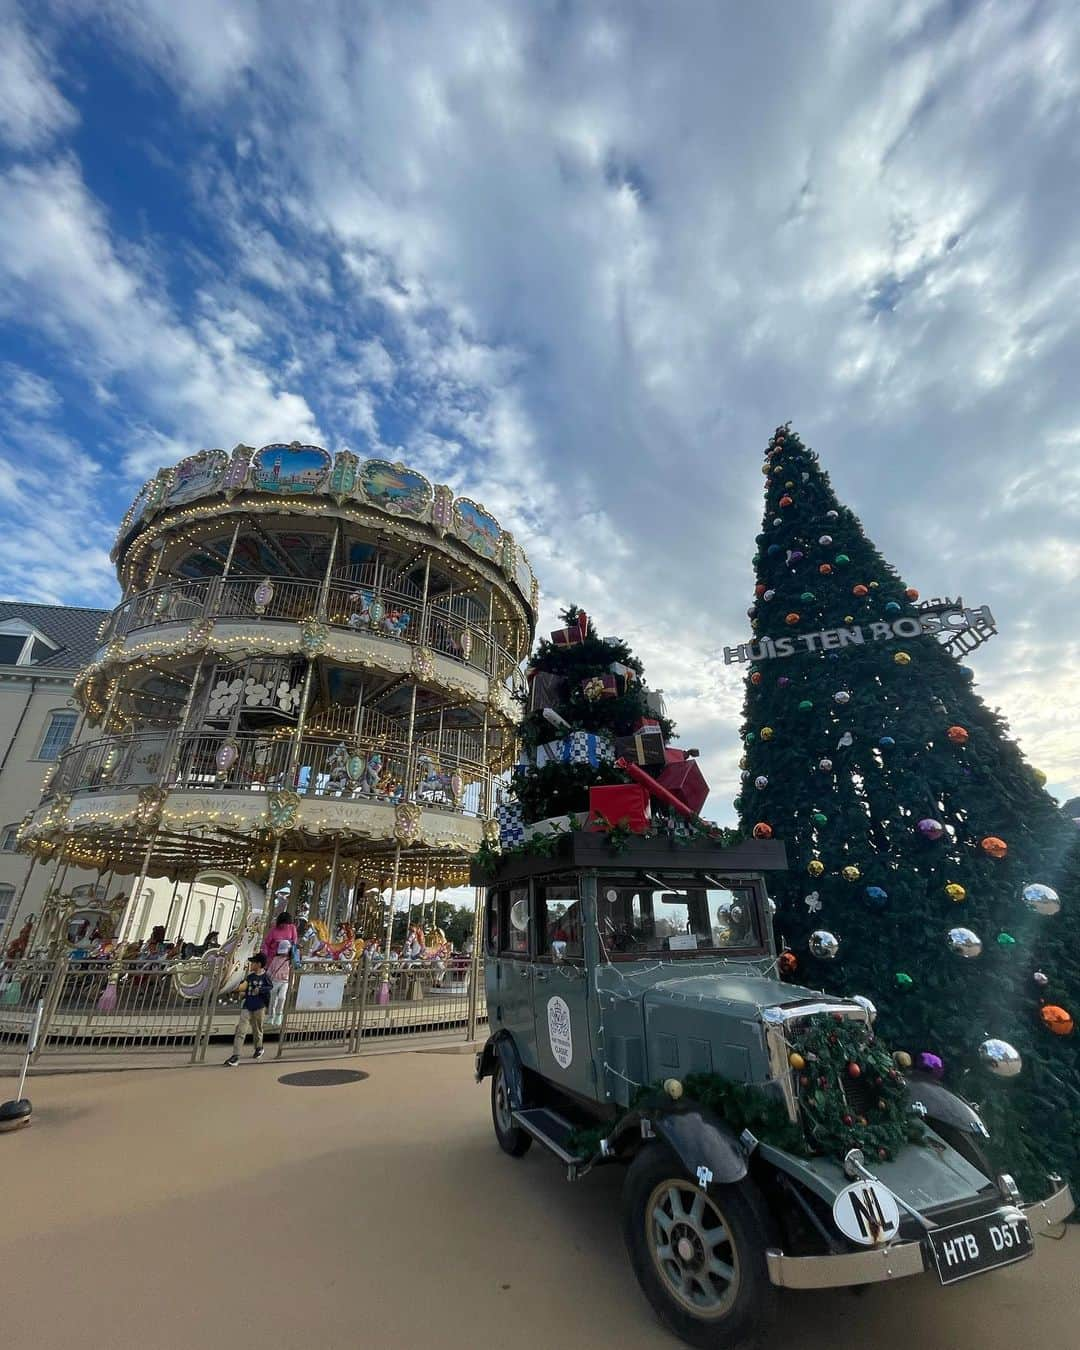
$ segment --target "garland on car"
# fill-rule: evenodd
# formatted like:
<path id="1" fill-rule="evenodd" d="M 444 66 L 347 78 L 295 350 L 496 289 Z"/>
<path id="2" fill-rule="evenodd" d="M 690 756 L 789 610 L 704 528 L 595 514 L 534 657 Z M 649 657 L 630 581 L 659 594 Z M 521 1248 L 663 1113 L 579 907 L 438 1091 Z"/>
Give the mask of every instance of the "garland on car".
<path id="1" fill-rule="evenodd" d="M 905 1144 L 922 1142 L 924 1132 L 920 1121 L 911 1115 L 904 1079 L 866 1024 L 836 1013 L 812 1017 L 789 1041 L 789 1064 L 796 1075 L 802 1124 L 792 1123 L 778 1096 L 757 1085 L 737 1082 L 715 1074 L 690 1074 L 680 1082 L 679 1107 L 698 1105 L 720 1117 L 737 1136 L 747 1129 L 762 1142 L 800 1156 L 829 1156 L 840 1162 L 849 1150 L 860 1147 L 871 1160 L 890 1161 Z M 628 1110 L 646 1114 L 664 1107 L 674 1109 L 670 1085 L 653 1084 L 638 1090 Z M 579 1129 L 571 1135 L 566 1145 L 580 1157 L 592 1157 L 599 1149 L 600 1141 L 611 1133 L 611 1127 Z"/>

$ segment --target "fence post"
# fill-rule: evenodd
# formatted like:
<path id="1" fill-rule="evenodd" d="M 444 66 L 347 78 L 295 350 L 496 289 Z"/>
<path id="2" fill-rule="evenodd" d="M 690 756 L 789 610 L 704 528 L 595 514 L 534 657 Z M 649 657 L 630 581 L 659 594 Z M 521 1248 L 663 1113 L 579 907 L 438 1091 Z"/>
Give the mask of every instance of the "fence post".
<path id="1" fill-rule="evenodd" d="M 214 1016 L 216 1011 L 220 988 L 224 973 L 225 963 L 216 961 L 208 972 L 207 988 L 200 1004 L 198 1030 L 192 1049 L 192 1063 L 204 1063 L 210 1037 L 212 1033 Z"/>
<path id="2" fill-rule="evenodd" d="M 49 982 L 43 998 L 44 1010 L 36 1045 L 31 1057 L 31 1062 L 35 1064 L 47 1044 L 54 1015 L 68 974 L 69 960 L 66 954 L 56 958 L 49 976 Z"/>
<path id="3" fill-rule="evenodd" d="M 359 1052 L 359 1045 L 364 1033 L 364 1027 L 373 963 L 366 961 L 362 955 L 360 959 L 361 964 L 359 1005 L 354 1024 L 350 1048 L 350 1053 L 355 1054 Z"/>
<path id="4" fill-rule="evenodd" d="M 468 994 L 468 1012 L 466 1024 L 466 1043 L 471 1043 L 476 1036 L 478 1001 L 478 985 L 484 929 L 482 918 L 482 911 L 484 888 L 479 886 L 475 890 L 474 917 L 472 940 L 472 950 L 469 961 L 468 972 L 469 987 Z"/>
<path id="5" fill-rule="evenodd" d="M 294 1007 L 300 972 L 295 966 L 290 966 L 289 985 L 278 1031 L 277 1049 L 275 1058 L 280 1060 L 283 1056 L 290 1010 Z"/>

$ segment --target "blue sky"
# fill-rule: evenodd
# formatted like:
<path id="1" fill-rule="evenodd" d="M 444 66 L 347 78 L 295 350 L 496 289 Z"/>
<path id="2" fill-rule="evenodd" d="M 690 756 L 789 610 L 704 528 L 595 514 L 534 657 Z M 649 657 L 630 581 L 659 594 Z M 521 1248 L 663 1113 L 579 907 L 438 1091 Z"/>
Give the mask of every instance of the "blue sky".
<path id="1" fill-rule="evenodd" d="M 108 605 L 116 594 L 107 556 L 118 519 L 145 476 L 199 448 L 295 439 L 398 458 L 486 504 L 525 543 L 544 588 L 546 618 L 573 599 L 634 644 L 691 743 L 700 744 L 721 818 L 735 785 L 741 678 L 717 654 L 744 637 L 761 503 L 760 452 L 773 425 L 790 417 L 830 470 L 835 486 L 910 585 L 991 605 L 1002 633 L 973 660 L 984 697 L 1003 710 L 1058 794 L 1080 790 L 1079 644 L 1067 601 L 1080 580 L 1080 231 L 1080 21 L 1068 3 L 674 3 L 217 3 L 143 0 L 0 1 L 0 592 L 7 597 Z"/>

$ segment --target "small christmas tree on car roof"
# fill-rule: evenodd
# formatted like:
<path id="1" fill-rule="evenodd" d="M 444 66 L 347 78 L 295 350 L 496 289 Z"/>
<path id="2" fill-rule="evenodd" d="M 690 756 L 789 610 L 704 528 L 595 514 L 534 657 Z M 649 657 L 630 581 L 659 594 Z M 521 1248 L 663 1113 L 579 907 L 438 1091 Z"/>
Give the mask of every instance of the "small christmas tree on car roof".
<path id="1" fill-rule="evenodd" d="M 545 821 L 566 823 L 567 816 L 600 828 L 646 829 L 650 821 L 649 794 L 617 760 L 641 769 L 693 812 L 699 811 L 709 791 L 691 753 L 667 746 L 675 728 L 665 712 L 662 694 L 646 687 L 642 665 L 622 639 L 600 636 L 586 614 L 573 605 L 560 614 L 564 627 L 541 641 L 526 670 L 527 687 L 521 698 L 524 710 L 520 733 L 524 755 L 512 779 L 511 798 L 498 807 L 503 846 L 522 842 L 528 826 Z M 622 785 L 625 791 L 596 796 L 590 790 Z"/>

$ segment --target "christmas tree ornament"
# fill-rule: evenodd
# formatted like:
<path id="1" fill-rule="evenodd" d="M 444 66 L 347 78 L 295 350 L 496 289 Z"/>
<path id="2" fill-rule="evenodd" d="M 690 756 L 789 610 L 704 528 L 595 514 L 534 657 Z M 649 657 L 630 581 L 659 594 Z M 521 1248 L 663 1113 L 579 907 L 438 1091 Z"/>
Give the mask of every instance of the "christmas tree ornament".
<path id="1" fill-rule="evenodd" d="M 904 593 L 906 598 L 910 601 L 914 602 L 919 599 L 919 591 L 914 588 L 907 588 Z"/>
<path id="2" fill-rule="evenodd" d="M 886 614 L 895 615 L 901 612 L 901 606 L 896 601 L 888 601 L 884 608 Z"/>
<path id="3" fill-rule="evenodd" d="M 756 606 L 752 606 L 748 607 L 746 612 L 748 617 L 752 618 L 756 616 L 757 612 Z"/>
<path id="4" fill-rule="evenodd" d="M 912 1059 L 909 1053 L 903 1050 L 893 1051 L 893 1061 L 899 1069 L 904 1070 L 911 1068 L 912 1064 Z"/>
<path id="5" fill-rule="evenodd" d="M 809 591 L 804 591 L 799 597 L 801 602 L 806 603 L 811 603 L 815 601 L 815 594 Z"/>
<path id="6" fill-rule="evenodd" d="M 814 930 L 809 937 L 809 950 L 814 957 L 820 960 L 832 960 L 836 958 L 839 948 L 839 939 L 828 930 Z"/>
<path id="7" fill-rule="evenodd" d="M 945 832 L 944 827 L 939 821 L 931 818 L 924 818 L 919 820 L 917 828 L 922 837 L 930 841 L 936 841 L 941 839 Z"/>
<path id="8" fill-rule="evenodd" d="M 1018 1051 L 1006 1041 L 996 1038 L 988 1038 L 981 1043 L 978 1049 L 979 1063 L 991 1074 L 1000 1078 L 1011 1078 L 1019 1075 L 1022 1069 L 1022 1060 Z"/>
<path id="9" fill-rule="evenodd" d="M 767 551 L 767 555 L 774 557 L 779 555 L 783 551 L 780 545 L 773 543 L 768 546 Z"/>
<path id="10" fill-rule="evenodd" d="M 833 537 L 828 534 L 824 534 L 819 537 L 818 543 L 822 546 L 825 547 L 831 546 L 833 542 Z"/>
<path id="11" fill-rule="evenodd" d="M 852 594 L 860 598 L 865 597 L 870 592 L 866 585 L 859 583 L 852 588 Z"/>
<path id="12" fill-rule="evenodd" d="M 1041 788 L 1048 782 L 1046 773 L 1039 769 L 1033 769 L 1033 776 Z"/>
<path id="13" fill-rule="evenodd" d="M 909 665 L 912 659 L 909 653 L 903 650 L 895 652 L 893 659 L 895 664 L 903 666 Z"/>
<path id="14" fill-rule="evenodd" d="M 789 677 L 785 676 L 780 676 L 777 680 L 777 687 L 781 688 L 785 688 L 790 685 L 791 682 Z"/>
<path id="15" fill-rule="evenodd" d="M 1036 970 L 1033 974 L 1033 979 L 1036 984 L 1041 987 L 1046 987 L 1049 983 L 1049 977 L 1041 970 Z"/>
<path id="16" fill-rule="evenodd" d="M 916 1069 L 933 1077 L 940 1080 L 944 1075 L 944 1063 L 939 1056 L 931 1052 L 919 1052 L 915 1059 L 915 1065 Z"/>
<path id="17" fill-rule="evenodd" d="M 872 908 L 882 908 L 888 903 L 888 894 L 884 888 L 874 885 L 866 887 L 865 893 L 866 899 Z"/>
<path id="18" fill-rule="evenodd" d="M 787 480 L 784 485 L 786 489 L 793 489 L 795 485 L 793 480 Z"/>
<path id="19" fill-rule="evenodd" d="M 857 866 L 849 864 L 843 867 L 841 874 L 845 880 L 852 883 L 858 881 L 861 876 L 860 870 Z"/>
<path id="20" fill-rule="evenodd" d="M 851 695 L 849 691 L 843 690 L 839 690 L 834 693 L 833 698 L 834 702 L 842 706 L 847 705 L 851 699 Z"/>
<path id="21" fill-rule="evenodd" d="M 767 741 L 773 739 L 775 733 L 773 727 L 769 726 L 765 726 L 761 728 L 761 736 L 762 740 Z"/>
<path id="22" fill-rule="evenodd" d="M 824 826 L 828 820 L 827 816 L 821 812 L 813 812 L 812 819 L 814 824 L 819 827 Z"/>
<path id="23" fill-rule="evenodd" d="M 821 910 L 822 904 L 817 891 L 813 891 L 804 897 L 804 901 L 809 913 L 813 914 Z"/>
<path id="24" fill-rule="evenodd" d="M 963 902 L 966 898 L 967 893 L 965 887 L 959 883 L 951 882 L 946 884 L 945 888 L 945 892 L 949 899 L 956 903 Z"/>
<path id="25" fill-rule="evenodd" d="M 893 737 L 887 735 L 879 738 L 878 744 L 881 749 L 889 749 L 894 748 L 896 743 Z"/>
<path id="26" fill-rule="evenodd" d="M 767 822 L 758 822 L 753 828 L 753 837 L 759 839 L 770 839 L 773 833 L 772 828 Z"/>
<path id="27" fill-rule="evenodd" d="M 751 730 L 746 733 L 744 737 L 744 743 L 748 745 L 753 744 L 756 739 L 756 733 Z"/>
<path id="28" fill-rule="evenodd" d="M 805 555 L 804 555 L 803 551 L 797 549 L 791 551 L 789 555 L 789 563 L 798 563 L 802 561 Z"/>
<path id="29" fill-rule="evenodd" d="M 818 570 L 821 575 L 830 575 L 833 569 L 831 565 L 827 563 L 824 563 L 819 566 Z"/>
<path id="30" fill-rule="evenodd" d="M 907 973 L 902 971 L 895 973 L 894 979 L 897 986 L 902 989 L 908 989 L 912 988 L 914 984 L 914 979 Z"/>
<path id="31" fill-rule="evenodd" d="M 834 509 L 831 509 L 825 513 L 825 519 L 828 521 L 833 522 L 839 519 L 839 512 Z"/>
<path id="32" fill-rule="evenodd" d="M 853 1079 L 859 1079 L 862 1075 L 862 1070 L 860 1065 L 854 1061 L 849 1061 L 846 1067 L 847 1075 Z"/>
<path id="33" fill-rule="evenodd" d="M 837 744 L 839 748 L 849 748 L 853 745 L 854 741 L 853 735 L 850 731 L 846 731 L 839 739 Z"/>
<path id="34" fill-rule="evenodd" d="M 822 876 L 825 870 L 824 864 L 820 860 L 814 859 L 809 862 L 807 868 L 809 875 L 816 878 Z"/>
<path id="35" fill-rule="evenodd" d="M 999 945 L 1004 951 L 1017 945 L 1016 939 L 1006 931 L 999 933 L 996 940 Z"/>
<path id="36" fill-rule="evenodd" d="M 871 581 L 869 584 L 869 589 L 879 589 L 879 582 L 875 581 Z"/>
<path id="37" fill-rule="evenodd" d="M 755 788 L 762 790 L 768 786 L 769 780 L 768 776 L 764 775 L 759 775 L 754 780 L 754 784 Z"/>
<path id="38" fill-rule="evenodd" d="M 800 620 L 800 616 L 798 612 L 789 612 L 784 619 L 787 625 L 792 626 L 797 625 Z"/>
<path id="39" fill-rule="evenodd" d="M 1034 913 L 1045 916 L 1054 916 L 1061 910 L 1061 901 L 1057 892 L 1049 886 L 1039 883 L 1032 883 L 1025 886 L 1021 892 L 1021 899 L 1025 907 Z"/>
<path id="40" fill-rule="evenodd" d="M 969 734 L 965 727 L 954 725 L 948 728 L 947 732 L 947 736 L 950 742 L 954 744 L 961 745 L 965 744 L 969 738 Z"/>
<path id="41" fill-rule="evenodd" d="M 777 962 L 778 969 L 782 974 L 789 975 L 794 974 L 798 967 L 798 960 L 794 953 L 789 951 L 784 951 L 779 956 Z"/>
<path id="42" fill-rule="evenodd" d="M 799 1052 L 793 1051 L 788 1054 L 788 1060 L 790 1067 L 796 1071 L 800 1071 L 805 1068 L 806 1064 L 805 1058 Z"/>
<path id="43" fill-rule="evenodd" d="M 763 676 L 761 671 L 755 671 L 750 677 L 751 683 L 755 686 L 760 686 L 763 681 Z"/>
<path id="44" fill-rule="evenodd" d="M 1003 859 L 1007 855 L 1008 847 L 1005 841 L 998 837 L 993 835 L 982 838 L 980 846 L 987 855 L 997 860 Z"/>
<path id="45" fill-rule="evenodd" d="M 832 771 L 833 767 L 833 761 L 827 757 L 823 757 L 818 762 L 818 769 L 827 773 Z"/>
<path id="46" fill-rule="evenodd" d="M 877 1009 L 873 1002 L 868 998 L 862 995 L 853 995 L 852 1000 L 864 1010 L 869 1024 L 873 1025 L 877 1017 Z"/>
<path id="47" fill-rule="evenodd" d="M 767 589 L 764 584 L 759 583 L 755 588 L 754 592 L 756 597 L 761 598 Z"/>
<path id="48" fill-rule="evenodd" d="M 966 959 L 971 959 L 979 956 L 982 952 L 983 946 L 981 940 L 971 929 L 963 927 L 956 927 L 949 930 L 947 937 L 947 943 L 950 951 Z"/>
<path id="49" fill-rule="evenodd" d="M 798 709 L 803 712 L 807 712 L 812 710 L 814 706 L 813 701 L 808 699 L 802 699 L 798 705 Z"/>
<path id="50" fill-rule="evenodd" d="M 762 598 L 764 601 L 769 602 L 773 600 L 775 596 L 775 590 L 770 588 L 764 591 Z"/>
<path id="51" fill-rule="evenodd" d="M 793 505 L 793 500 L 790 496 L 786 494 L 780 498 L 779 505 L 783 510 Z"/>
<path id="52" fill-rule="evenodd" d="M 1057 1036 L 1068 1036 L 1074 1031 L 1074 1020 L 1067 1010 L 1057 1005 L 1044 1005 L 1040 1010 L 1040 1018 L 1047 1029 Z"/>
<path id="53" fill-rule="evenodd" d="M 834 556 L 834 563 L 838 566 L 847 566 L 850 562 L 850 556 L 842 552 Z"/>

